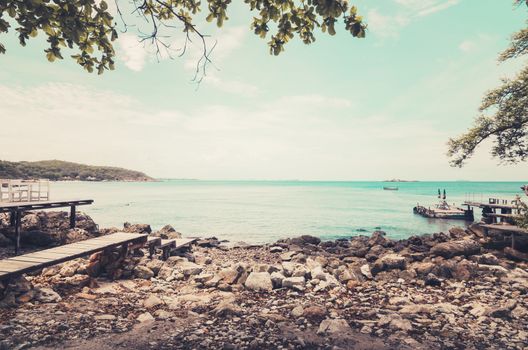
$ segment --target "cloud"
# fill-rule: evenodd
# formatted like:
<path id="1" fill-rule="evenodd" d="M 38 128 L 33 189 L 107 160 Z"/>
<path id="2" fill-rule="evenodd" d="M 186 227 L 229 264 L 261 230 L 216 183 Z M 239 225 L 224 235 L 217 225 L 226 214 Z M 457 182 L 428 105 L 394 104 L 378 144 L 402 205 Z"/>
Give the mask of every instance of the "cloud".
<path id="1" fill-rule="evenodd" d="M 461 51 L 466 53 L 474 50 L 476 46 L 475 42 L 470 40 L 465 40 L 459 44 L 459 48 Z"/>
<path id="2" fill-rule="evenodd" d="M 118 41 L 118 45 L 120 50 L 119 54 L 120 60 L 124 63 L 126 67 L 133 71 L 137 72 L 142 71 L 146 63 L 149 54 L 145 46 L 141 43 L 139 38 L 135 35 L 130 33 L 124 33 L 119 35 Z"/>
<path id="3" fill-rule="evenodd" d="M 433 14 L 440 11 L 444 10 L 459 3 L 459 0 L 395 0 L 395 2 L 403 7 L 408 10 L 410 15 L 415 16 L 421 17 Z"/>
<path id="4" fill-rule="evenodd" d="M 459 0 L 394 0 L 399 7 L 390 14 L 383 14 L 376 8 L 370 9 L 367 14 L 367 21 L 371 30 L 378 36 L 384 39 L 390 38 L 395 39 L 399 37 L 399 31 L 417 19 L 423 17 L 442 11 L 459 3 Z"/>

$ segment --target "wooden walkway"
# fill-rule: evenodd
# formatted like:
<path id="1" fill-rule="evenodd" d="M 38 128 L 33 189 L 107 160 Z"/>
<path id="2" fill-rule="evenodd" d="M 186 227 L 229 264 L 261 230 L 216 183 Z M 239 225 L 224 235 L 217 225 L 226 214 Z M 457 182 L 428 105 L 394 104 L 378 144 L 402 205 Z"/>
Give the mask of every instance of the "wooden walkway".
<path id="1" fill-rule="evenodd" d="M 0 280 L 25 273 L 37 270 L 88 255 L 108 248 L 131 244 L 138 244 L 147 242 L 147 235 L 134 233 L 122 233 L 120 232 L 87 240 L 40 251 L 2 260 L 0 260 Z"/>
<path id="2" fill-rule="evenodd" d="M 89 205 L 94 202 L 90 198 L 85 200 L 77 200 L 55 201 L 46 201 L 24 202 L 0 202 L 0 213 L 10 213 L 10 225 L 15 228 L 15 234 L 16 238 L 15 247 L 15 253 L 18 254 L 20 247 L 20 231 L 22 212 L 32 210 L 52 209 L 55 208 L 70 207 L 70 228 L 74 228 L 76 223 L 76 207 L 80 205 Z"/>

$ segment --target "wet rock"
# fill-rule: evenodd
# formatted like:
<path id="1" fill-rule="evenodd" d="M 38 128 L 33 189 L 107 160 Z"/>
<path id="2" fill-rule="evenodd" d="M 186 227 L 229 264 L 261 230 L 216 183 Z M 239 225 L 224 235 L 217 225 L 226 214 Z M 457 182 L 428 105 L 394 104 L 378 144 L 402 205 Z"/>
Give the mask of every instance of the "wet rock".
<path id="1" fill-rule="evenodd" d="M 455 256 L 463 255 L 468 256 L 478 254 L 480 253 L 481 247 L 479 243 L 473 240 L 465 239 L 466 240 L 451 241 L 440 243 L 436 245 L 430 250 L 431 254 L 441 256 L 445 258 L 451 258 Z"/>
<path id="2" fill-rule="evenodd" d="M 271 277 L 268 272 L 251 272 L 245 281 L 245 285 L 248 289 L 259 292 L 268 292 L 273 289 L 273 285 Z"/>

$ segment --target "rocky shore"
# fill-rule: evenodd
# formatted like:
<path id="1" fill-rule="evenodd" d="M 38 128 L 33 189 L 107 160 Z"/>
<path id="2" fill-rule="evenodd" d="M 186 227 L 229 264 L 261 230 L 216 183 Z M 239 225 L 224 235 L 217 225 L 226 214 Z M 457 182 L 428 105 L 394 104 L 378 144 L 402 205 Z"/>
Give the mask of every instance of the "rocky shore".
<path id="1" fill-rule="evenodd" d="M 122 257 L 117 251 L 108 251 L 72 261 L 0 285 L 0 349 L 36 348 L 41 349 L 71 348 L 80 349 L 424 349 L 528 349 L 528 265 L 522 252 L 512 251 L 503 236 L 486 236 L 476 224 L 467 229 L 453 228 L 447 233 L 413 237 L 398 241 L 388 239 L 384 232 L 376 231 L 370 235 L 327 241 L 310 236 L 292 238 L 265 245 L 234 245 L 212 238 L 199 240 L 187 250 L 175 252 L 167 261 L 148 257 L 147 250 L 141 249 Z M 25 242 L 42 246 L 67 243 L 121 230 L 175 238 L 180 234 L 170 226 L 153 233 L 150 226 L 125 224 L 123 228 L 99 229 L 88 216 L 82 216 L 80 227 L 72 231 L 67 228 L 67 217 L 56 213 L 34 213 L 23 219 L 26 231 L 39 232 L 43 239 Z M 0 218 L 0 249 L 3 257 L 10 255 L 10 234 L 6 218 Z"/>

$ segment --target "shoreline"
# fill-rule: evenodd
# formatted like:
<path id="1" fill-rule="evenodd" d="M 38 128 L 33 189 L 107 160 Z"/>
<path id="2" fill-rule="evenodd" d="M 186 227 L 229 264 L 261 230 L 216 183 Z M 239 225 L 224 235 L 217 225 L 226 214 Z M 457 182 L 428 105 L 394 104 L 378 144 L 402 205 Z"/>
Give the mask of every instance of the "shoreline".
<path id="1" fill-rule="evenodd" d="M 453 228 L 447 233 L 412 237 L 397 241 L 388 238 L 380 230 L 366 236 L 326 241 L 307 235 L 279 240 L 271 244 L 230 246 L 214 238 L 200 239 L 189 249 L 173 253 L 166 261 L 149 257 L 144 249 L 126 257 L 111 251 L 44 269 L 41 274 L 32 274 L 3 287 L 0 314 L 1 347 L 48 349 L 71 346 L 77 349 L 112 348 L 152 349 L 219 349 L 349 349 L 522 349 L 528 342 L 528 263 L 509 256 L 508 242 L 492 236 L 485 236 L 476 224 L 468 229 Z M 49 234 L 58 239 L 81 240 L 118 230 L 155 235 L 166 239 L 181 235 L 168 225 L 154 233 L 147 224 L 125 224 L 122 229 L 99 229 L 88 216 L 81 215 L 78 229 L 56 236 L 60 230 Z M 28 218 L 25 222 L 40 222 L 42 230 L 68 224 L 66 215 L 45 213 Z M 0 217 L 0 228 L 6 225 Z"/>

